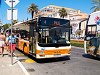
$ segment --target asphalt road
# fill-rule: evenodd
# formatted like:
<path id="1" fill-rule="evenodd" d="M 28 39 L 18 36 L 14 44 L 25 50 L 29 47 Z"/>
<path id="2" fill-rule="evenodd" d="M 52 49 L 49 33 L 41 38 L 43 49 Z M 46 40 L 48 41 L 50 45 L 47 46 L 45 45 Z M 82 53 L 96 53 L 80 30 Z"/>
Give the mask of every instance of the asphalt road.
<path id="1" fill-rule="evenodd" d="M 31 75 L 100 75 L 100 59 L 95 58 L 89 55 L 84 54 L 84 50 L 80 48 L 74 47 L 72 47 L 72 51 L 70 59 L 67 57 L 60 58 L 56 59 L 52 59 L 36 60 L 37 59 L 30 57 L 32 58 L 30 58 L 26 56 L 25 56 L 19 52 L 17 50 L 16 53 L 18 55 L 18 59 L 22 64 L 25 68 L 27 72 Z"/>

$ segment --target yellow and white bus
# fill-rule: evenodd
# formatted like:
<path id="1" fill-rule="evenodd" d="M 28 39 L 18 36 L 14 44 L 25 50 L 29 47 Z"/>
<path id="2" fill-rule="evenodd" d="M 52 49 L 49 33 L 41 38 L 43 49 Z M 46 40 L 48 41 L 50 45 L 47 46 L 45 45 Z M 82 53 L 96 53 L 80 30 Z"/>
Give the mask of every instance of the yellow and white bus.
<path id="1" fill-rule="evenodd" d="M 37 58 L 37 59 L 48 58 L 62 57 L 66 56 L 70 56 L 71 52 L 70 36 L 71 31 L 70 30 L 70 21 L 65 19 L 54 18 L 48 17 L 39 17 L 39 18 L 35 20 L 36 19 L 28 21 L 22 23 L 15 26 L 16 27 L 23 25 L 25 25 L 22 27 L 25 27 L 28 31 L 29 34 L 26 36 L 28 37 L 22 38 L 21 37 L 18 41 L 17 46 L 18 49 L 23 51 L 24 53 L 29 54 Z M 20 32 L 24 34 L 22 35 L 27 34 L 27 32 L 22 31 Z M 20 26 L 19 28 L 21 28 Z"/>

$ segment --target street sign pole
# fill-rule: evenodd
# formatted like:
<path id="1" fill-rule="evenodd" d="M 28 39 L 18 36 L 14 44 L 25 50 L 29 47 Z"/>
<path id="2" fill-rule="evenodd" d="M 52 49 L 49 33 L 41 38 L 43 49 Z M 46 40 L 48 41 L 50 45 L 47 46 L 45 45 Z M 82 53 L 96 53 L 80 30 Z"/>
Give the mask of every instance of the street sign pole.
<path id="1" fill-rule="evenodd" d="M 12 39 L 12 31 L 13 19 L 13 13 L 14 15 L 13 11 L 13 7 L 17 5 L 19 2 L 19 0 L 5 0 L 5 1 L 11 8 L 11 41 Z M 12 41 L 11 43 L 11 65 L 13 65 L 13 54 L 12 45 Z"/>
<path id="2" fill-rule="evenodd" d="M 11 41 L 12 39 L 12 31 L 13 19 L 13 0 L 11 0 Z M 11 43 L 11 65 L 13 65 L 13 54 L 12 45 L 12 41 Z"/>

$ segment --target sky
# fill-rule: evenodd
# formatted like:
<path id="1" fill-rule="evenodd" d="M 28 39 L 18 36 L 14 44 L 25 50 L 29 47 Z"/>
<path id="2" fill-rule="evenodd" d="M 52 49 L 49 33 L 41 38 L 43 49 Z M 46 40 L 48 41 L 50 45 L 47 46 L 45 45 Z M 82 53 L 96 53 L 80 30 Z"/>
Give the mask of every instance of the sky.
<path id="1" fill-rule="evenodd" d="M 17 13 L 18 17 L 18 21 L 22 21 L 28 19 L 26 18 L 31 18 L 31 14 L 27 12 L 28 7 L 33 3 L 38 6 L 38 9 L 40 9 L 44 7 L 49 5 L 53 5 L 65 7 L 74 9 L 78 10 L 82 10 L 81 11 L 86 13 L 89 14 L 94 10 L 90 10 L 93 6 L 93 5 L 91 1 L 92 0 L 19 0 L 20 2 L 13 8 L 16 8 L 18 11 L 18 15 Z M 0 8 L 0 19 L 2 22 L 2 24 L 11 23 L 11 20 L 7 20 L 7 9 L 11 9 L 10 8 L 5 2 L 5 0 L 2 0 L 2 2 Z"/>

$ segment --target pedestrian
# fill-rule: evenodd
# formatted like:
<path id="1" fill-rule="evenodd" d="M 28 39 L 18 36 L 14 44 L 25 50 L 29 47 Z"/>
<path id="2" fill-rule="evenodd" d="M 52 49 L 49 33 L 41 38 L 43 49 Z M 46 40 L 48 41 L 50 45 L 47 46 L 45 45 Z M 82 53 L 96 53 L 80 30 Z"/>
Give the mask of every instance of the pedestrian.
<path id="1" fill-rule="evenodd" d="M 11 49 L 12 51 L 12 55 L 16 49 L 15 50 L 16 46 L 16 41 L 17 37 L 14 32 L 12 32 L 12 37 L 10 33 L 10 37 L 9 35 L 7 39 L 8 48 L 10 53 L 9 56 L 11 56 Z"/>
<path id="2" fill-rule="evenodd" d="M 4 54 L 2 53 L 4 52 L 5 40 L 5 36 L 2 31 L 0 34 L 0 52 L 3 58 Z"/>
<path id="3" fill-rule="evenodd" d="M 6 42 L 5 40 L 6 44 L 6 49 L 8 52 L 8 38 L 10 35 L 10 33 L 8 32 L 5 34 L 6 38 Z"/>

